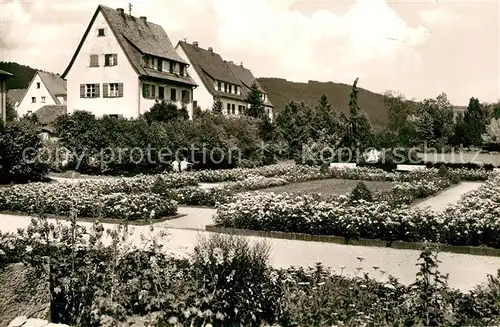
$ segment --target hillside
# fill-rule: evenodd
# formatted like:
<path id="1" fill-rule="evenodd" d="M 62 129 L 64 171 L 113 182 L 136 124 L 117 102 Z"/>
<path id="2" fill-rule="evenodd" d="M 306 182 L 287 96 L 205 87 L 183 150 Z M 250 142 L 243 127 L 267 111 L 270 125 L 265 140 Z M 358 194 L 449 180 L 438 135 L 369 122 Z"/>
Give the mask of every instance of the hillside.
<path id="1" fill-rule="evenodd" d="M 27 88 L 29 84 L 36 72 L 36 70 L 28 66 L 23 65 L 13 62 L 6 62 L 0 61 L 0 69 L 14 74 L 15 75 L 7 79 L 7 89 L 23 89 Z"/>
<path id="2" fill-rule="evenodd" d="M 351 85 L 328 82 L 309 81 L 308 83 L 301 83 L 291 82 L 281 78 L 257 78 L 258 81 L 264 89 L 268 92 L 269 98 L 275 107 L 275 113 L 279 112 L 289 101 L 303 102 L 310 106 L 316 106 L 322 94 L 326 94 L 332 106 L 341 109 L 348 114 L 348 107 L 349 97 L 351 90 Z M 367 113 L 373 125 L 378 126 L 384 125 L 387 121 L 387 116 L 388 110 L 384 103 L 382 95 L 374 93 L 359 87 L 359 105 L 362 110 Z"/>

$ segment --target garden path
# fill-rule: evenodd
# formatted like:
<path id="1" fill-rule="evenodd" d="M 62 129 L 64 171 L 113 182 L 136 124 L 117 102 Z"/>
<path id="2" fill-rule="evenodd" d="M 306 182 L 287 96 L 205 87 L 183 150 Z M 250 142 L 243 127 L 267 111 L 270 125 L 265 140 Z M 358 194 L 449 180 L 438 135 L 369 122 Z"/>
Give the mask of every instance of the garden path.
<path id="1" fill-rule="evenodd" d="M 413 282 L 417 271 L 416 262 L 420 251 L 345 245 L 338 244 L 267 238 L 266 240 L 271 247 L 270 260 L 275 267 L 304 266 L 312 266 L 319 262 L 340 272 L 351 275 L 359 274 L 358 267 L 362 268 L 361 272 L 369 272 L 372 277 L 385 280 L 388 273 L 394 276 L 402 282 L 407 284 Z M 163 243 L 165 249 L 176 255 L 185 256 L 193 250 L 198 237 L 210 234 L 201 230 L 195 230 L 210 222 L 214 209 L 180 207 L 178 212 L 188 214 L 178 219 L 157 223 L 153 231 L 147 226 L 131 226 L 132 233 L 128 242 L 138 246 L 145 245 L 140 236 L 156 236 L 166 231 L 168 235 Z M 439 254 L 441 272 L 450 274 L 449 284 L 454 288 L 466 291 L 487 280 L 487 274 L 496 274 L 496 270 L 500 268 L 500 257 L 476 256 L 443 252 Z M 0 232 L 14 232 L 19 228 L 25 228 L 29 225 L 31 217 L 25 216 L 0 215 Z M 252 241 L 263 239 L 255 237 L 246 237 Z M 104 228 L 112 228 L 113 224 L 104 224 Z M 90 226 L 92 223 L 80 222 L 84 226 Z M 387 272 L 383 277 L 381 271 Z M 66 220 L 62 224 L 69 224 Z M 378 267 L 376 271 L 373 267 Z"/>
<path id="2" fill-rule="evenodd" d="M 431 207 L 429 208 L 437 212 L 443 212 L 447 206 L 460 200 L 461 196 L 470 191 L 478 189 L 482 185 L 485 183 L 481 182 L 462 182 L 457 185 L 451 188 L 447 189 L 435 196 L 429 198 L 415 205 L 415 207 L 422 208 Z"/>

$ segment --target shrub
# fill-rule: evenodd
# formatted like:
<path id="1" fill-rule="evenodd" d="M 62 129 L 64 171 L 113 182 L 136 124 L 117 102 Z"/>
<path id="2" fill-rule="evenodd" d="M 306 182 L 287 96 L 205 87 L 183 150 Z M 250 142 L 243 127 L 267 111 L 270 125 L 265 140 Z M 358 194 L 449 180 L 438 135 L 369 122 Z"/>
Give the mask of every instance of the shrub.
<path id="1" fill-rule="evenodd" d="M 223 317 L 224 325 L 231 326 L 241 325 L 256 326 L 262 321 L 273 322 L 281 310 L 279 298 L 282 296 L 277 283 L 273 278 L 272 271 L 268 265 L 270 247 L 265 242 L 257 242 L 253 244 L 241 237 L 218 234 L 212 234 L 209 236 L 200 238 L 192 255 L 192 269 L 195 280 L 199 281 L 202 292 L 208 301 L 202 304 L 201 311 L 210 310 L 215 313 L 220 313 L 219 317 Z"/>
<path id="2" fill-rule="evenodd" d="M 372 201 L 372 193 L 368 188 L 365 183 L 361 182 L 359 182 L 353 190 L 350 195 L 350 200 L 353 201 L 364 200 L 370 202 Z"/>
<path id="3" fill-rule="evenodd" d="M 40 127 L 37 122 L 27 118 L 19 120 L 8 122 L 5 127 L 0 127 L 0 183 L 20 182 L 39 181 L 44 179 L 49 169 L 49 165 L 36 158 L 40 155 L 42 159 L 41 152 L 43 145 L 40 135 Z"/>

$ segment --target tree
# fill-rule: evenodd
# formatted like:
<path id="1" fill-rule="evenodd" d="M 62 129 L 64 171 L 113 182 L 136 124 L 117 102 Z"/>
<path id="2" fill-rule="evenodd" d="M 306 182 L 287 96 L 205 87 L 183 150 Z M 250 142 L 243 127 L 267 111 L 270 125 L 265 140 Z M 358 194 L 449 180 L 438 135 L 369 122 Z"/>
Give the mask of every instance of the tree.
<path id="1" fill-rule="evenodd" d="M 416 128 L 414 119 L 417 109 L 416 102 L 408 100 L 403 94 L 388 91 L 384 93 L 384 102 L 388 109 L 388 123 L 386 131 L 383 133 L 385 141 L 393 144 L 393 146 L 409 146 L 414 145 L 416 137 Z"/>
<path id="2" fill-rule="evenodd" d="M 347 133 L 346 137 L 345 144 L 346 145 L 353 149 L 359 146 L 364 147 L 368 146 L 367 142 L 369 142 L 372 135 L 372 131 L 371 124 L 367 116 L 360 113 L 360 109 L 358 103 L 358 92 L 357 85 L 359 78 L 356 78 L 353 84 L 352 89 L 350 94 L 349 107 L 349 115 L 347 123 Z"/>
<path id="3" fill-rule="evenodd" d="M 485 132 L 482 136 L 482 140 L 486 143 L 493 144 L 500 144 L 500 118 L 495 119 L 494 117 L 490 122 L 485 128 Z"/>
<path id="4" fill-rule="evenodd" d="M 15 120 L 17 118 L 17 114 L 16 110 L 13 105 L 10 101 L 7 101 L 6 110 L 6 120 L 7 122 Z"/>
<path id="5" fill-rule="evenodd" d="M 310 138 L 312 133 L 310 121 L 310 117 L 312 116 L 312 110 L 303 103 L 299 103 L 291 101 L 279 113 L 276 118 L 276 125 L 283 140 L 287 141 L 291 154 L 298 155 L 302 150 L 302 145 Z"/>
<path id="6" fill-rule="evenodd" d="M 335 111 L 330 104 L 326 95 L 324 93 L 319 100 L 314 115 L 312 125 L 313 123 L 313 132 L 316 134 L 312 137 L 317 137 L 319 132 L 322 131 L 332 134 L 340 134 L 340 125 L 339 118 Z"/>
<path id="7" fill-rule="evenodd" d="M 434 99 L 430 98 L 428 99 L 424 99 L 417 110 L 417 115 L 419 118 L 419 134 L 417 138 L 420 140 L 426 140 L 434 146 L 440 146 L 449 143 L 453 135 L 454 129 L 453 111 L 452 106 L 445 93 L 442 93 Z M 432 130 L 424 130 L 423 126 L 429 129 L 432 125 Z"/>
<path id="8" fill-rule="evenodd" d="M 143 116 L 150 125 L 153 121 L 162 122 L 166 122 L 176 120 L 184 120 L 189 118 L 186 110 L 179 109 L 176 104 L 163 100 L 159 101 L 157 99 L 152 108 L 143 115 Z"/>
<path id="9" fill-rule="evenodd" d="M 247 116 L 258 118 L 263 118 L 265 115 L 266 117 L 264 103 L 262 97 L 262 93 L 259 87 L 255 81 L 251 87 L 245 101 L 249 104 L 249 106 L 246 112 Z"/>
<path id="10" fill-rule="evenodd" d="M 214 100 L 212 107 L 212 112 L 216 114 L 222 114 L 223 110 L 223 104 L 219 97 L 215 95 Z"/>
<path id="11" fill-rule="evenodd" d="M 484 107 L 482 106 L 477 98 L 471 97 L 469 103 L 463 119 L 465 134 L 465 141 L 467 145 L 480 145 L 482 142 L 482 134 L 484 134 L 486 128 L 487 118 L 487 114 Z"/>

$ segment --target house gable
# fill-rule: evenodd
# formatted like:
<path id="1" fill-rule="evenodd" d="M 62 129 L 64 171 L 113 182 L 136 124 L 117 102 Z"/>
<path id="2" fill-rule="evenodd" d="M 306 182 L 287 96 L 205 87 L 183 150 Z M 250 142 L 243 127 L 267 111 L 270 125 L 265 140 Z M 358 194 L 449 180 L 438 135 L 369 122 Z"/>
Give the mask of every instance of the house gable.
<path id="1" fill-rule="evenodd" d="M 29 113 L 33 113 L 41 107 L 45 105 L 59 105 L 60 103 L 58 99 L 54 96 L 48 88 L 41 76 L 44 74 L 50 74 L 43 72 L 37 72 L 34 76 L 19 103 L 17 109 L 17 113 L 19 117 L 21 117 Z"/>

